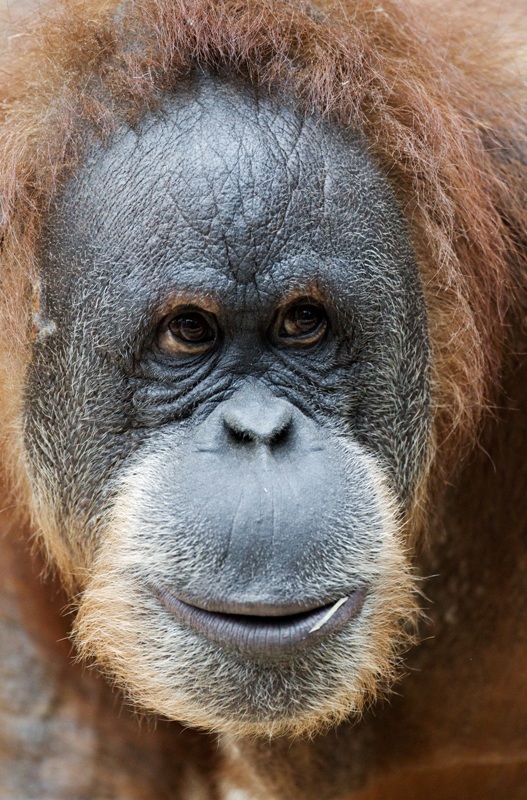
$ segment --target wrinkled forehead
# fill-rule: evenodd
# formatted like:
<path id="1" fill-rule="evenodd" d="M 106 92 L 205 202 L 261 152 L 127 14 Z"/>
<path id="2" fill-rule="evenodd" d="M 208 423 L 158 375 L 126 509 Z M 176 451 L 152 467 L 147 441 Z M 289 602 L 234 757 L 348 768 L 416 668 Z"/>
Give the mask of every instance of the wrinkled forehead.
<path id="1" fill-rule="evenodd" d="M 56 254 L 55 269 L 68 264 L 68 279 L 75 276 L 77 263 L 84 281 L 86 261 L 97 282 L 104 264 L 117 265 L 122 279 L 129 275 L 148 284 L 177 278 L 179 289 L 190 289 L 203 282 L 221 290 L 222 285 L 258 284 L 261 292 L 299 271 L 304 282 L 316 281 L 322 260 L 341 259 L 349 266 L 339 273 L 346 283 L 346 271 L 363 262 L 369 250 L 390 259 L 406 240 L 394 197 L 371 157 L 361 136 L 295 110 L 292 104 L 241 84 L 202 74 L 182 83 L 160 111 L 143 120 L 136 128 L 121 129 L 106 146 L 96 145 L 79 174 L 63 193 L 49 227 L 49 252 Z"/>

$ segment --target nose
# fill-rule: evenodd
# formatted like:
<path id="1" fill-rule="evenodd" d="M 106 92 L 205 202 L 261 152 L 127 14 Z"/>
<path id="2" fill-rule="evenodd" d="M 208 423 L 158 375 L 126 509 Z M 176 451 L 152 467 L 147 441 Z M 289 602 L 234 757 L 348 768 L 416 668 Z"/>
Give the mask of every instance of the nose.
<path id="1" fill-rule="evenodd" d="M 293 409 L 290 403 L 274 396 L 269 392 L 262 392 L 255 389 L 238 394 L 225 403 L 222 415 L 225 428 L 231 439 L 237 443 L 250 445 L 262 444 L 268 447 L 274 447 L 285 442 L 291 432 L 293 417 Z"/>

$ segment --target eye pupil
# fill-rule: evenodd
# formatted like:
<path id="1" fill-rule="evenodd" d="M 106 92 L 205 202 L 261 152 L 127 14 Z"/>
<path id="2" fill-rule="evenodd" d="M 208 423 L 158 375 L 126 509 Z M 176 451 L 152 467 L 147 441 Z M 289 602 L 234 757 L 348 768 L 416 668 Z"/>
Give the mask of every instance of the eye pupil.
<path id="1" fill-rule="evenodd" d="M 309 331 L 319 323 L 319 315 L 313 307 L 309 306 L 300 307 L 295 310 L 295 321 L 297 326 L 302 329 Z"/>

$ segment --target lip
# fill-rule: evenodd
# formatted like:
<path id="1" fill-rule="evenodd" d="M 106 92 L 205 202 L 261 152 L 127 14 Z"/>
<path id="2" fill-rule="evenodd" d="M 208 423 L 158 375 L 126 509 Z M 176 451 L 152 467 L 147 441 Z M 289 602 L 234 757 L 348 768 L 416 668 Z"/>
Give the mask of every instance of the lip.
<path id="1" fill-rule="evenodd" d="M 254 654 L 277 655 L 306 648 L 341 630 L 360 613 L 366 594 L 366 588 L 359 588 L 328 603 L 293 613 L 280 613 L 280 608 L 274 608 L 272 614 L 244 613 L 243 607 L 238 606 L 235 613 L 218 612 L 185 602 L 164 588 L 152 587 L 154 592 L 163 605 L 177 620 L 221 645 Z"/>

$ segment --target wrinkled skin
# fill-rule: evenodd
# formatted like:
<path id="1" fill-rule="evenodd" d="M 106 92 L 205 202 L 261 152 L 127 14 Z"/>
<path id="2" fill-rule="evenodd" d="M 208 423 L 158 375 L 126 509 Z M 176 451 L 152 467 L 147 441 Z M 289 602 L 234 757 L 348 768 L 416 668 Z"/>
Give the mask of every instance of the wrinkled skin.
<path id="1" fill-rule="evenodd" d="M 236 732 L 273 733 L 308 730 L 358 710 L 390 670 L 414 603 L 400 526 L 423 468 L 429 425 L 428 351 L 425 311 L 414 258 L 396 200 L 361 139 L 290 110 L 286 102 L 264 97 L 236 84 L 201 75 L 184 83 L 158 114 L 143 121 L 136 130 L 121 130 L 106 148 L 92 143 L 85 165 L 60 198 L 50 220 L 41 255 L 41 298 L 27 397 L 25 445 L 47 540 L 83 590 L 77 632 L 78 645 L 107 668 L 144 708 L 198 725 Z"/>

